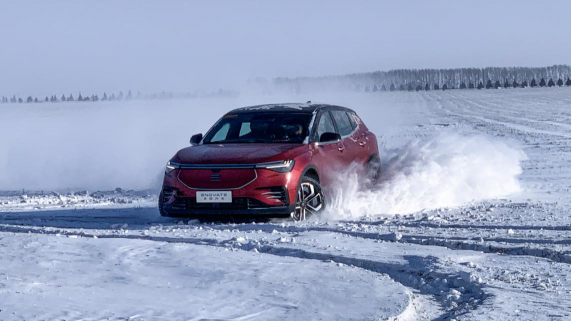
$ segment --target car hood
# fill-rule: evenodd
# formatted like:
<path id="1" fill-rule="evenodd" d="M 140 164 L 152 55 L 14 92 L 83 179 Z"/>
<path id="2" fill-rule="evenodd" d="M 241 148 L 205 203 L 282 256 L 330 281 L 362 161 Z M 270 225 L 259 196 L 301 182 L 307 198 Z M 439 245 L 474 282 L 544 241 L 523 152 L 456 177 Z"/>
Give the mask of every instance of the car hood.
<path id="1" fill-rule="evenodd" d="M 173 157 L 172 161 L 184 164 L 249 164 L 277 160 L 273 158 L 281 154 L 299 147 L 304 146 L 299 144 L 205 144 L 185 148 L 181 150 Z"/>

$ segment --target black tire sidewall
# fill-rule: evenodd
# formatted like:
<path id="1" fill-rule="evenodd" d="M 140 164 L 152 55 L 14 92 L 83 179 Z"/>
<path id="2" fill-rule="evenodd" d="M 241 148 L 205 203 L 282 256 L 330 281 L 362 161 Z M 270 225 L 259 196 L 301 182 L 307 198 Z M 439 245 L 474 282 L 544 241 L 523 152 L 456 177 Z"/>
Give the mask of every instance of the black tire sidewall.
<path id="1" fill-rule="evenodd" d="M 168 217 L 168 214 L 165 210 L 164 212 L 163 205 L 164 205 L 163 200 L 163 192 L 162 189 L 159 195 L 158 204 L 158 208 L 160 216 L 164 217 Z"/>
<path id="2" fill-rule="evenodd" d="M 381 178 L 382 174 L 382 164 L 380 158 L 376 156 L 374 156 L 368 161 L 366 171 L 367 179 L 373 184 L 375 184 L 379 182 Z M 377 178 L 373 178 L 372 174 L 375 169 L 374 167 L 376 167 L 377 174 Z"/>
<path id="3" fill-rule="evenodd" d="M 317 214 L 318 214 L 324 211 L 327 205 L 326 197 L 322 187 L 320 183 L 315 179 L 311 177 L 307 176 L 303 176 L 300 181 L 298 185 L 298 189 L 296 193 L 295 205 L 296 204 L 297 206 L 298 198 L 298 194 L 302 184 L 303 183 L 307 182 L 312 184 L 313 185 L 318 189 L 321 194 L 322 198 L 322 209 L 317 212 Z"/>

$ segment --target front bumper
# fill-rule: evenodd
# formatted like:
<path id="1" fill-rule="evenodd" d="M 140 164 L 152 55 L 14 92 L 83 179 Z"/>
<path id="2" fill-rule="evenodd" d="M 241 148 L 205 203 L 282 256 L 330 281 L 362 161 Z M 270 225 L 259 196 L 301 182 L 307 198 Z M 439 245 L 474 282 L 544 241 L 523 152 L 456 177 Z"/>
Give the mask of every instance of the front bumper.
<path id="1" fill-rule="evenodd" d="M 295 202 L 297 182 L 297 175 L 292 177 L 292 173 L 279 173 L 263 169 L 254 169 L 255 179 L 244 186 L 236 188 L 230 185 L 225 185 L 235 177 L 231 174 L 242 174 L 240 173 L 221 173 L 222 180 L 212 180 L 210 174 L 221 172 L 211 171 L 195 171 L 195 177 L 185 178 L 186 184 L 179 178 L 181 169 L 177 169 L 165 175 L 163 186 L 161 215 L 175 217 L 204 217 L 208 218 L 231 217 L 289 217 L 295 208 Z M 194 186 L 188 186 L 188 184 L 212 184 L 206 190 L 232 191 L 232 203 L 196 203 L 196 192 L 202 189 Z M 200 177 L 204 174 L 208 177 Z"/>
<path id="2" fill-rule="evenodd" d="M 289 217 L 295 208 L 295 204 L 290 204 L 287 192 L 284 187 L 275 189 L 271 194 L 264 195 L 263 192 L 272 189 L 254 190 L 243 190 L 238 193 L 233 193 L 241 196 L 233 197 L 231 203 L 199 203 L 196 201 L 195 192 L 191 194 L 183 190 L 182 191 L 172 187 L 164 186 L 161 195 L 161 215 L 172 217 L 220 218 L 225 217 Z M 271 201 L 276 204 L 267 204 Z M 261 197 L 265 201 L 259 201 Z M 269 200 L 267 197 L 273 197 Z"/>
<path id="3" fill-rule="evenodd" d="M 162 213 L 169 217 L 200 218 L 218 219 L 227 218 L 269 218 L 290 217 L 295 208 L 295 204 L 291 205 L 278 206 L 254 208 L 216 208 L 215 206 L 208 208 L 182 208 L 178 206 L 170 204 L 164 204 Z"/>

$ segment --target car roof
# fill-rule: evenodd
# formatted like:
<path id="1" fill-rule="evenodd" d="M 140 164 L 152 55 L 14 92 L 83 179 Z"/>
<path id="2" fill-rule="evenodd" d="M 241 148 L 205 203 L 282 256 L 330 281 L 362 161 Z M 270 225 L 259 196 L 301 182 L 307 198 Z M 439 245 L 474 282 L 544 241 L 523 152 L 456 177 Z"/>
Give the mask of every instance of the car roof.
<path id="1" fill-rule="evenodd" d="M 348 108 L 334 105 L 319 103 L 313 103 L 310 102 L 306 103 L 289 103 L 269 104 L 250 106 L 238 108 L 231 111 L 227 114 L 245 113 L 258 112 L 278 112 L 305 113 L 313 113 L 316 111 L 323 109 L 341 109 L 352 112 L 354 112 Z"/>

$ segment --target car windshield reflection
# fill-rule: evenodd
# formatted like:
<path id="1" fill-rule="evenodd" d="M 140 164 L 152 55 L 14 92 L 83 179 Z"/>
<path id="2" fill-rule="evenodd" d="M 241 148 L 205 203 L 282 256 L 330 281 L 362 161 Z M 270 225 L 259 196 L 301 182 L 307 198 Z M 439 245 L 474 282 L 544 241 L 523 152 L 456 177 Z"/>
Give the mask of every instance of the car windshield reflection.
<path id="1" fill-rule="evenodd" d="M 203 141 L 204 144 L 245 143 L 302 143 L 308 135 L 309 131 L 309 124 L 311 120 L 312 114 L 304 113 L 267 113 L 254 112 L 250 113 L 246 113 L 228 114 L 219 120 L 206 136 Z"/>

